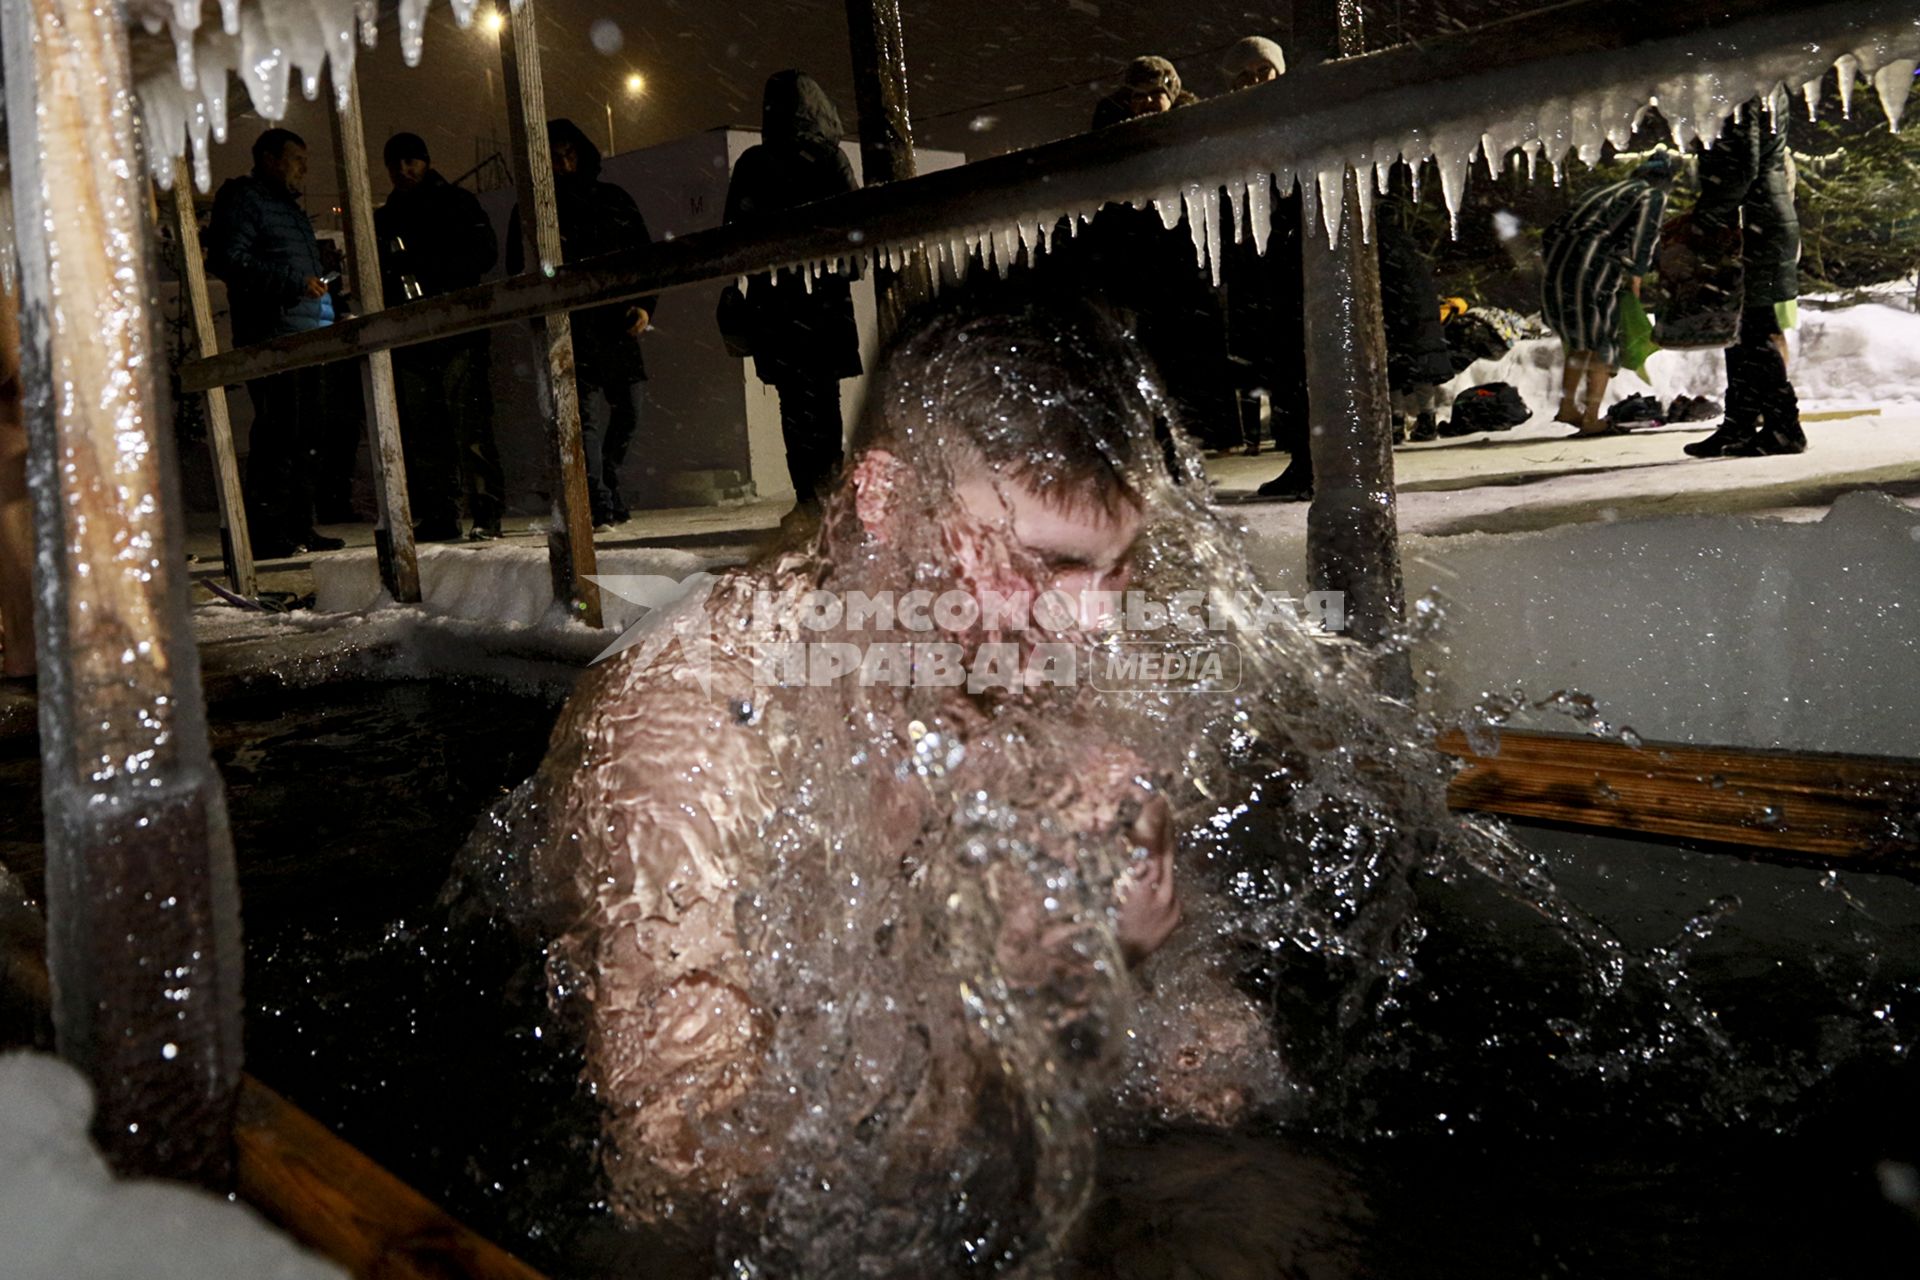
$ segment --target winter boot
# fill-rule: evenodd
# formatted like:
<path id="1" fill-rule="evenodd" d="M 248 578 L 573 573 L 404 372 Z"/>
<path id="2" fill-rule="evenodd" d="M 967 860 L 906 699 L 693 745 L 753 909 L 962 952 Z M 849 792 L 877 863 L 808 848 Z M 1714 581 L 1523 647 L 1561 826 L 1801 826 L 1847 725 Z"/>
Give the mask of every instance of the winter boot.
<path id="1" fill-rule="evenodd" d="M 1725 456 L 1732 452 L 1735 446 L 1743 444 L 1757 435 L 1757 429 L 1752 423 L 1738 422 L 1729 417 L 1708 437 L 1684 445 L 1683 450 L 1687 455 L 1697 458 L 1709 458 Z"/>
<path id="2" fill-rule="evenodd" d="M 1308 501 L 1313 495 L 1313 470 L 1310 456 L 1304 450 L 1294 456 L 1282 473 L 1260 486 L 1257 492 L 1261 497 L 1286 501 Z"/>

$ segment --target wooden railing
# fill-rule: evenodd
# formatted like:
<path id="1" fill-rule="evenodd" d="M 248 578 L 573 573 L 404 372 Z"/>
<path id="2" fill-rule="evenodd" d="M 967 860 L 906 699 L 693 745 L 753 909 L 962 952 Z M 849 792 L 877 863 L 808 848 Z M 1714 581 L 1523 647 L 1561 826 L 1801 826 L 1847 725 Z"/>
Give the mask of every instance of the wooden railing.
<path id="1" fill-rule="evenodd" d="M 1458 731 L 1445 735 L 1439 746 L 1465 763 L 1448 790 L 1450 807 L 1618 834 L 1680 840 L 1760 859 L 1910 875 L 1920 873 L 1920 760 L 1651 742 L 1636 745 L 1572 735 L 1506 730 L 1492 755 L 1478 754 Z"/>

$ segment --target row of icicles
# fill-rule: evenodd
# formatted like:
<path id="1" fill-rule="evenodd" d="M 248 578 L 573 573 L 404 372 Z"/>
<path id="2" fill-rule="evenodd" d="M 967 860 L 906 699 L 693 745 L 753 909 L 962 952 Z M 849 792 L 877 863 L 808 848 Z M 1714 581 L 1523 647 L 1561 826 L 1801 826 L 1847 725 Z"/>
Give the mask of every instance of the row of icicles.
<path id="1" fill-rule="evenodd" d="M 1357 212 L 1362 238 L 1370 242 L 1375 192 L 1385 193 L 1393 164 L 1404 158 L 1412 168 L 1416 200 L 1424 161 L 1434 159 L 1455 230 L 1471 164 L 1482 155 L 1491 174 L 1503 156 L 1524 155 L 1530 178 L 1544 155 L 1558 184 L 1566 154 L 1595 164 L 1607 143 L 1622 149 L 1648 112 L 1658 108 L 1683 150 L 1696 138 L 1710 145 L 1728 119 L 1757 97 L 1779 116 L 1797 91 L 1817 113 L 1827 69 L 1837 71 L 1842 113 L 1850 114 L 1857 79 L 1870 78 L 1892 128 L 1898 129 L 1920 59 L 1920 16 L 1820 46 L 1692 58 L 1686 73 L 1547 98 L 1499 118 L 1438 123 L 1422 138 L 1373 140 L 1347 153 L 1322 155 L 1306 165 L 1254 164 L 1245 176 L 1214 177 L 1162 192 L 1133 194 L 1128 203 L 1156 210 L 1169 230 L 1187 222 L 1199 264 L 1219 283 L 1227 223 L 1235 243 L 1251 240 L 1264 253 L 1270 233 L 1272 191 L 1290 191 L 1298 177 L 1308 225 L 1317 217 L 1336 246 L 1344 210 L 1344 174 L 1349 165 L 1360 175 Z M 170 187 L 175 163 L 191 147 L 196 186 L 209 188 L 208 140 L 227 139 L 227 75 L 239 74 L 260 116 L 273 121 L 285 116 L 290 75 L 298 73 L 306 99 L 314 100 L 330 57 L 338 108 L 347 107 L 356 41 L 373 48 L 379 0 L 219 0 L 222 30 L 201 30 L 202 0 L 137 0 L 135 11 L 151 32 L 170 21 L 178 55 L 176 76 L 150 76 L 138 86 L 157 180 Z M 960 276 L 972 260 L 1005 276 L 1019 257 L 1050 251 L 1058 225 L 1076 232 L 1095 210 L 1035 211 L 1002 226 L 969 228 L 951 238 L 867 245 L 856 231 L 846 257 L 783 265 L 806 282 L 875 262 L 898 271 L 918 255 L 938 282 L 943 267 Z M 428 0 L 399 0 L 400 38 L 406 64 L 418 65 Z M 458 25 L 469 26 L 479 0 L 449 0 Z"/>

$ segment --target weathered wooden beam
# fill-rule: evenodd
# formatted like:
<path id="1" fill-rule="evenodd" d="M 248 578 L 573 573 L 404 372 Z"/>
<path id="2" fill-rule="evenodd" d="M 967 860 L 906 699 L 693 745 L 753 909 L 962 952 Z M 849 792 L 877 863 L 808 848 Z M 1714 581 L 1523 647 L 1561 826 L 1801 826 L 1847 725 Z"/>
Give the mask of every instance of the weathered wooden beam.
<path id="1" fill-rule="evenodd" d="M 869 187 L 906 180 L 917 175 L 917 162 L 911 130 L 902 20 L 898 0 L 845 0 L 861 143 L 862 184 Z M 931 271 L 924 257 L 916 255 L 903 271 L 877 263 L 874 270 L 876 320 L 883 346 L 897 328 L 902 317 L 931 294 Z"/>
<path id="2" fill-rule="evenodd" d="M 255 565 L 225 387 L 213 387 L 203 393 L 220 520 L 223 563 L 233 591 L 251 598 L 257 590 Z M 190 163 L 183 157 L 176 163 L 172 181 L 173 228 L 182 261 L 180 304 L 190 316 L 195 354 L 204 360 L 219 350 L 209 297 L 206 273 L 194 201 Z"/>
<path id="3" fill-rule="evenodd" d="M 236 1129 L 239 1195 L 302 1243 L 347 1268 L 353 1276 L 391 1280 L 541 1280 L 537 1271 L 455 1221 L 440 1208 L 265 1085 L 249 1076 L 242 1081 Z"/>
<path id="4" fill-rule="evenodd" d="M 1644 835 L 1694 841 L 1756 858 L 1907 875 L 1920 874 L 1920 760 L 1648 742 L 1638 745 L 1572 735 L 1502 730 L 1496 752 L 1481 756 L 1458 731 L 1443 736 L 1438 746 L 1465 762 L 1447 792 L 1450 807 L 1581 827 L 1617 835 Z"/>
<path id="5" fill-rule="evenodd" d="M 597 570 L 569 315 L 564 311 L 547 308 L 530 312 L 538 399 L 547 427 L 551 508 L 548 537 L 549 560 L 554 596 L 570 616 L 596 629 L 602 624 L 601 600 L 593 576 Z M 526 0 L 512 8 L 498 39 L 508 102 L 509 137 L 526 258 L 535 268 L 534 279 L 551 282 L 563 263 L 548 139 L 534 0 Z"/>
<path id="6" fill-rule="evenodd" d="M 1391 427 L 1391 400 L 1377 248 L 1363 241 L 1358 182 L 1371 180 L 1344 166 L 1338 239 L 1329 247 L 1319 226 L 1302 227 L 1303 309 L 1310 451 L 1315 481 L 1307 521 L 1308 576 L 1314 590 L 1344 593 L 1350 637 L 1376 650 L 1376 676 L 1384 693 L 1409 699 L 1414 691 L 1409 654 L 1396 640 L 1404 620 L 1404 593 L 1400 569 Z M 1312 7 L 1331 19 L 1330 48 L 1305 51 L 1337 59 L 1359 55 L 1365 46 L 1357 0 L 1316 0 Z"/>
<path id="7" fill-rule="evenodd" d="M 50 958 L 57 1049 L 93 1080 L 97 1101 L 94 1132 L 116 1169 L 224 1184 L 232 1172 L 232 1118 L 241 1065 L 240 935 L 235 873 L 221 782 L 210 761 L 192 630 L 167 386 L 159 368 L 151 268 L 155 222 L 142 169 L 122 10 L 87 0 L 10 0 L 0 8 L 21 307 L 23 400 L 29 431 L 39 570 L 39 701 Z"/>
<path id="8" fill-rule="evenodd" d="M 765 271 L 775 265 L 846 256 L 858 244 L 931 244 L 959 231 L 1181 187 L 1189 182 L 1336 155 L 1388 138 L 1427 136 L 1436 121 L 1511 113 L 1520 74 L 1592 91 L 1697 67 L 1701 40 L 1769 50 L 1835 45 L 1835 36 L 1869 22 L 1911 19 L 1906 0 L 1722 0 L 1711 6 L 1657 4 L 1642 0 L 1579 0 L 1544 14 L 1412 48 L 1394 49 L 1294 73 L 1255 88 L 1099 131 L 862 191 L 741 226 L 710 229 L 544 275 L 530 273 L 195 362 L 180 371 L 184 388 L 193 390 L 567 310 Z"/>
<path id="9" fill-rule="evenodd" d="M 379 350 L 360 358 L 360 366 L 366 424 L 369 430 L 378 507 L 376 545 L 382 582 L 395 601 L 415 604 L 422 599 L 390 350 Z M 385 305 L 356 69 L 345 86 L 335 85 L 337 109 L 329 114 L 338 174 L 344 201 L 344 221 L 353 291 L 362 312 L 377 312 Z"/>
<path id="10" fill-rule="evenodd" d="M 1344 177 L 1347 195 L 1338 246 L 1332 249 L 1308 226 L 1302 257 L 1311 458 L 1315 477 L 1307 522 L 1308 575 L 1313 590 L 1344 592 L 1349 637 L 1377 650 L 1376 675 L 1384 693 L 1409 698 L 1414 688 L 1406 649 L 1391 642 L 1403 627 L 1404 601 L 1399 559 L 1387 368 L 1377 253 L 1373 245 L 1362 243 L 1357 215 L 1357 176 L 1349 166 Z"/>

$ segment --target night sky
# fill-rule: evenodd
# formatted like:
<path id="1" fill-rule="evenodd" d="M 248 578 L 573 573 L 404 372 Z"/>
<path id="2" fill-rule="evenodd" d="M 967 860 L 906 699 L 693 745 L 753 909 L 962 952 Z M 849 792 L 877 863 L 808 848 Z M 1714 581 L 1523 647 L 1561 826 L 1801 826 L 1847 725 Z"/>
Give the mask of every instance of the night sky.
<path id="1" fill-rule="evenodd" d="M 1141 52 L 1170 56 L 1194 91 L 1208 97 L 1224 89 L 1216 67 L 1221 51 L 1244 34 L 1266 34 L 1287 42 L 1292 4 L 1220 0 L 970 0 L 903 0 L 903 23 L 916 142 L 977 158 L 1057 138 L 1085 128 L 1097 99 L 1115 86 L 1123 63 Z M 818 77 L 839 106 L 851 137 L 857 128 L 842 0 L 648 0 L 541 0 L 542 63 L 550 115 L 569 115 L 605 147 L 610 103 L 616 149 L 626 151 L 729 124 L 758 125 L 761 85 L 771 72 L 796 66 Z M 408 129 L 426 138 L 438 169 L 453 179 L 491 151 L 505 149 L 505 111 L 494 39 L 478 21 L 464 32 L 435 0 L 420 67 L 405 68 L 394 31 L 383 27 L 378 49 L 361 57 L 360 73 L 376 200 L 389 186 L 378 157 L 391 132 Z M 323 105 L 301 101 L 297 90 L 286 124 L 305 137 L 313 149 L 308 208 L 325 216 L 337 186 Z M 228 143 L 214 150 L 215 183 L 248 169 L 248 144 L 265 125 L 256 117 L 236 111 Z M 610 56 L 595 49 L 593 27 L 603 18 L 618 25 L 622 47 Z M 624 82 L 635 71 L 645 78 L 643 94 L 630 96 Z"/>

